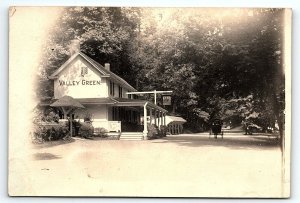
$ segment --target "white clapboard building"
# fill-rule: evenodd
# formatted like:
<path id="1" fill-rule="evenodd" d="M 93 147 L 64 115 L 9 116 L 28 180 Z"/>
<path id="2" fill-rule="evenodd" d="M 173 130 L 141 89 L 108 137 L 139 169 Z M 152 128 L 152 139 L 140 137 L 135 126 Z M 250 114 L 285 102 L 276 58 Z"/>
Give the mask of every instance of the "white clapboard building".
<path id="1" fill-rule="evenodd" d="M 84 110 L 88 112 L 92 115 L 92 123 L 95 128 L 104 128 L 109 132 L 116 132 L 121 134 L 121 138 L 127 136 L 135 137 L 138 139 L 145 139 L 148 133 L 147 122 L 143 122 L 144 118 L 148 116 L 151 116 L 150 122 L 154 122 L 158 126 L 162 126 L 166 125 L 166 110 L 149 101 L 145 100 L 137 99 L 135 95 L 125 94 L 128 92 L 135 92 L 137 90 L 120 77 L 112 72 L 110 69 L 110 64 L 107 63 L 103 66 L 83 53 L 79 51 L 71 56 L 67 61 L 50 76 L 50 79 L 54 80 L 54 101 L 66 95 L 72 97 L 82 104 L 85 108 Z M 76 114 L 71 116 L 76 118 Z"/>

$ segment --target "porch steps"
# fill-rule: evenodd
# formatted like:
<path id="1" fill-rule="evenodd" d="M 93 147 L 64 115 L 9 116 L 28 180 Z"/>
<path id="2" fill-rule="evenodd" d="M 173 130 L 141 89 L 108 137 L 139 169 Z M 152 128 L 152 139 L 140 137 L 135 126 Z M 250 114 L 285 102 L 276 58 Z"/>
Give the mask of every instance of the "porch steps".
<path id="1" fill-rule="evenodd" d="M 107 135 L 111 138 L 117 140 L 118 140 L 120 136 L 120 132 L 108 132 Z"/>
<path id="2" fill-rule="evenodd" d="M 143 140 L 143 133 L 141 132 L 122 132 L 120 138 L 120 140 Z"/>

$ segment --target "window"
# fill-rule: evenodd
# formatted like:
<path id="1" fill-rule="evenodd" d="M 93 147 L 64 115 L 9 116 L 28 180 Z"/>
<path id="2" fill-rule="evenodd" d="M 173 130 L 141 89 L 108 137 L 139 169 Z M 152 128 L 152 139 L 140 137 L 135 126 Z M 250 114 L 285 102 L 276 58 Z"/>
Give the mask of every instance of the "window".
<path id="1" fill-rule="evenodd" d="M 119 86 L 119 98 L 122 98 L 123 97 L 123 93 L 122 88 L 123 87 Z"/>
<path id="2" fill-rule="evenodd" d="M 86 67 L 81 67 L 81 76 L 83 76 L 87 74 L 88 72 L 88 68 Z"/>
<path id="3" fill-rule="evenodd" d="M 129 99 L 132 99 L 132 95 L 130 93 L 128 96 Z"/>
<path id="4" fill-rule="evenodd" d="M 115 95 L 114 86 L 114 82 L 110 81 L 110 95 L 113 96 Z"/>

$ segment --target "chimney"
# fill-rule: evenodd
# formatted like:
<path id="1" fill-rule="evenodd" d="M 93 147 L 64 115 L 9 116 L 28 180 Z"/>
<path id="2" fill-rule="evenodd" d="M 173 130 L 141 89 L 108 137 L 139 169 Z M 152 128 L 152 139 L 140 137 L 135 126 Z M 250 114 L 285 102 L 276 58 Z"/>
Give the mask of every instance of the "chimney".
<path id="1" fill-rule="evenodd" d="M 109 71 L 110 71 L 110 63 L 105 63 L 105 69 Z"/>
<path id="2" fill-rule="evenodd" d="M 80 52 L 80 41 L 77 39 L 73 39 L 75 40 L 71 40 L 71 44 L 69 46 L 69 52 L 71 56 L 79 52 Z"/>

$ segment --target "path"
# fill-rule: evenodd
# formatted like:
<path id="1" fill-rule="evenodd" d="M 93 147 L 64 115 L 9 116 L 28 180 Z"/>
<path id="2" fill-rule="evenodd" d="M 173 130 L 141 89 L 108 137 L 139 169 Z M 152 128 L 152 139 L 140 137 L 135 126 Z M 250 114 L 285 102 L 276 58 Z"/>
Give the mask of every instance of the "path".
<path id="1" fill-rule="evenodd" d="M 281 155 L 280 150 L 274 139 L 263 136 L 248 136 L 238 135 L 224 136 L 224 139 L 210 139 L 204 134 L 169 136 L 163 139 L 143 141 L 118 141 L 84 140 L 78 139 L 71 143 L 41 148 L 34 147 L 27 156 L 28 161 L 11 159 L 12 166 L 10 170 L 14 173 L 13 169 L 18 168 L 18 173 L 14 174 L 21 180 L 11 185 L 19 194 L 44 195 L 67 195 L 78 196 L 82 195 L 95 196 L 164 196 L 229 197 L 250 197 L 254 196 L 269 197 L 279 196 L 281 189 L 280 185 L 281 171 Z"/>

